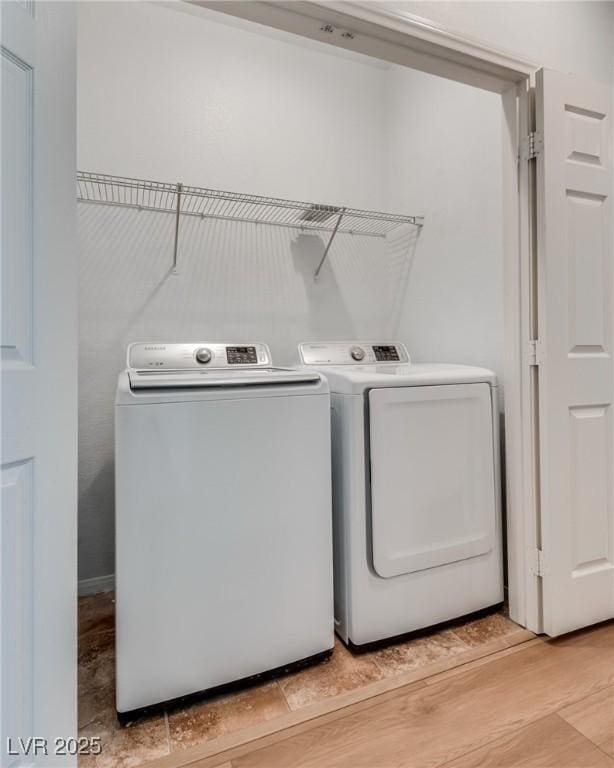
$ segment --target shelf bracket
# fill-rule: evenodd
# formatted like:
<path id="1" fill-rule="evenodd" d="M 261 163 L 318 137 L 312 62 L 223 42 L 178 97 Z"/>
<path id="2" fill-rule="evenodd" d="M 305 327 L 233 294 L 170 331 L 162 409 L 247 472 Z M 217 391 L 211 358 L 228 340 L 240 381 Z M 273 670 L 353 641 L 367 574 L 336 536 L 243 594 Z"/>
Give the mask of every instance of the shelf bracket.
<path id="1" fill-rule="evenodd" d="M 321 270 L 329 252 L 342 220 L 346 210 L 345 206 L 341 209 L 338 217 L 321 259 L 315 271 L 314 276 L 314 280 L 317 281 L 319 277 Z"/>
<path id="2" fill-rule="evenodd" d="M 180 224 L 181 202 L 182 188 L 184 186 L 180 183 L 177 183 L 176 196 L 175 230 L 172 269 L 172 274 L 177 274 L 178 252 L 179 226 Z"/>

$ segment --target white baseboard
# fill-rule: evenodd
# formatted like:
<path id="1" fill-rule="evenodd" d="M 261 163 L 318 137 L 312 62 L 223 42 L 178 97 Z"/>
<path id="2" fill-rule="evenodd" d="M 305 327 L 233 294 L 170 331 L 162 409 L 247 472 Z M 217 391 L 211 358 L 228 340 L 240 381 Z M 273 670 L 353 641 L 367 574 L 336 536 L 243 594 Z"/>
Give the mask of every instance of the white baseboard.
<path id="1" fill-rule="evenodd" d="M 104 576 L 91 578 L 87 579 L 79 580 L 78 585 L 78 592 L 79 596 L 90 595 L 114 590 L 114 574 Z"/>

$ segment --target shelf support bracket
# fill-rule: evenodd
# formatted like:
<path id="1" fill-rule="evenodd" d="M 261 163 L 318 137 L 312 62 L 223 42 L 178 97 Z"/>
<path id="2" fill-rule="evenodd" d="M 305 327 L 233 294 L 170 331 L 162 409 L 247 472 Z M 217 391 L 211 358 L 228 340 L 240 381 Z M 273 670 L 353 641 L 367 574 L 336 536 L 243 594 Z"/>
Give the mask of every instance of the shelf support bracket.
<path id="1" fill-rule="evenodd" d="M 181 206 L 182 184 L 177 182 L 175 224 L 174 247 L 173 252 L 172 273 L 177 275 L 178 251 L 178 244 L 180 220 Z"/>
<path id="2" fill-rule="evenodd" d="M 321 259 L 315 271 L 314 276 L 314 280 L 317 281 L 324 263 L 327 257 L 344 215 L 346 211 L 346 207 L 343 207 L 340 212 L 336 222 Z"/>

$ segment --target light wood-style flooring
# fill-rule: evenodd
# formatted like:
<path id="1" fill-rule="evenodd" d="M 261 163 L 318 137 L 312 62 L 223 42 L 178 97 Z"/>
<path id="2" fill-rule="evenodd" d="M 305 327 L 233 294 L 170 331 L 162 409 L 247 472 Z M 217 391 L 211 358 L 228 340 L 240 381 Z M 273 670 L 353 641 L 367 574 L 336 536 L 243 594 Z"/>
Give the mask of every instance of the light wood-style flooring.
<path id="1" fill-rule="evenodd" d="M 199 768 L 412 768 L 614 768 L 614 621 L 555 640 L 539 638 L 361 702 L 287 729 L 208 757 L 187 750 L 182 761 L 172 754 L 151 764 L 158 768 L 187 766 Z"/>
<path id="2" fill-rule="evenodd" d="M 338 641 L 331 660 L 265 682 L 212 696 L 132 720 L 126 725 L 119 725 L 115 710 L 115 658 L 114 597 L 111 592 L 80 598 L 79 679 L 79 736 L 101 739 L 101 755 L 81 755 L 79 768 L 136 768 L 162 758 L 171 767 L 216 754 L 261 738 L 313 721 L 322 724 L 323 715 L 335 716 L 375 696 L 381 696 L 414 682 L 531 640 L 536 636 L 512 622 L 499 610 L 480 617 L 465 618 L 445 627 L 400 640 L 364 654 L 354 655 Z"/>

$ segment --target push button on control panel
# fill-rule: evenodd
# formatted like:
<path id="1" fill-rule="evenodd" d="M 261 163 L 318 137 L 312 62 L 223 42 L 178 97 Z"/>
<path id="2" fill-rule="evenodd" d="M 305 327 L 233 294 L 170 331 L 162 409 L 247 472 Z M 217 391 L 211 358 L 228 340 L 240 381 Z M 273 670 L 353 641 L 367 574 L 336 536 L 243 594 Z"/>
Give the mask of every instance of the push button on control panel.
<path id="1" fill-rule="evenodd" d="M 196 350 L 195 355 L 197 362 L 204 364 L 209 363 L 212 357 L 211 351 L 207 348 L 203 347 Z"/>

